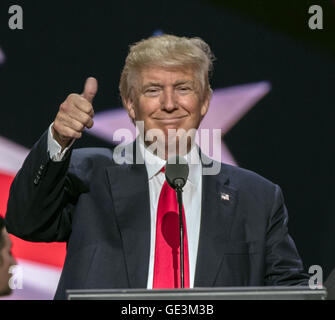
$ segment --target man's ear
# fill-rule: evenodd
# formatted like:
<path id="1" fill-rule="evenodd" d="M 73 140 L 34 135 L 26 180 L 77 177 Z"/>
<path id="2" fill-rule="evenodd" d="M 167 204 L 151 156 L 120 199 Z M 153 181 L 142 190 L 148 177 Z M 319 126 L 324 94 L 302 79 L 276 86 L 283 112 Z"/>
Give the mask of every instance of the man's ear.
<path id="1" fill-rule="evenodd" d="M 212 95 L 212 91 L 210 88 L 210 90 L 207 94 L 202 103 L 201 108 L 201 117 L 203 118 L 207 113 L 209 108 L 210 102 Z"/>
<path id="2" fill-rule="evenodd" d="M 130 118 L 131 118 L 134 123 L 135 121 L 135 116 L 136 116 L 135 114 L 134 103 L 132 99 L 130 98 L 123 100 L 123 104 Z"/>

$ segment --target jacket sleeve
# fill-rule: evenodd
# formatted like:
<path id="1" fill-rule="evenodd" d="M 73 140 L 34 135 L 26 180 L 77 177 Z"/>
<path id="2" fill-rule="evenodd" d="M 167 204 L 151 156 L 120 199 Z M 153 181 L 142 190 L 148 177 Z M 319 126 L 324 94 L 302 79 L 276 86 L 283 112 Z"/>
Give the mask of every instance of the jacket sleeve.
<path id="1" fill-rule="evenodd" d="M 67 241 L 71 232 L 71 223 L 74 204 L 78 195 L 73 183 L 71 176 L 68 172 L 72 149 L 63 161 L 55 162 L 51 161 L 47 149 L 47 131 L 34 146 L 25 160 L 23 165 L 15 177 L 11 186 L 10 191 L 5 219 L 7 231 L 16 236 L 25 240 L 39 242 Z"/>
<path id="2" fill-rule="evenodd" d="M 304 272 L 302 261 L 299 255 L 294 242 L 288 233 L 288 214 L 280 188 L 276 184 L 275 188 L 274 203 L 269 220 L 267 232 L 266 251 L 266 267 L 265 284 L 273 286 L 298 285 L 307 286 L 308 284 L 309 275 Z"/>

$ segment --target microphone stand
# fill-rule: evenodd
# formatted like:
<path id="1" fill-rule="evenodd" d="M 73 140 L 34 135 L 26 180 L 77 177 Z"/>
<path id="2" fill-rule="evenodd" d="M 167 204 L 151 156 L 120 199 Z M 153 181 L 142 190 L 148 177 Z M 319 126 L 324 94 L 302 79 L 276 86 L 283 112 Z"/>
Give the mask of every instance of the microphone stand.
<path id="1" fill-rule="evenodd" d="M 180 187 L 176 187 L 176 192 L 179 209 L 179 220 L 180 240 L 180 280 L 181 288 L 184 288 L 184 232 L 183 223 L 182 204 L 182 188 Z"/>
<path id="2" fill-rule="evenodd" d="M 189 172 L 189 167 L 186 160 L 177 156 L 168 159 L 167 161 L 165 173 L 168 184 L 174 189 L 175 189 L 178 203 L 179 211 L 179 220 L 180 242 L 180 287 L 183 288 L 185 287 L 184 280 L 184 232 L 183 217 L 182 194 L 183 190 L 182 189 L 186 183 Z"/>

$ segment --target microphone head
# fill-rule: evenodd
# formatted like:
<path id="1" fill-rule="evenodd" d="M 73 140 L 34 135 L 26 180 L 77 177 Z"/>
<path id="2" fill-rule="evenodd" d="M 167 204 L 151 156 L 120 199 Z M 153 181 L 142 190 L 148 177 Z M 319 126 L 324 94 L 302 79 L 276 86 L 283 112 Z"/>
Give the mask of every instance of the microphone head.
<path id="1" fill-rule="evenodd" d="M 176 156 L 175 156 L 168 158 L 165 169 L 165 174 L 167 182 L 173 189 L 182 188 L 183 188 L 187 181 L 187 180 L 189 173 L 189 166 L 186 160 L 182 157 Z"/>

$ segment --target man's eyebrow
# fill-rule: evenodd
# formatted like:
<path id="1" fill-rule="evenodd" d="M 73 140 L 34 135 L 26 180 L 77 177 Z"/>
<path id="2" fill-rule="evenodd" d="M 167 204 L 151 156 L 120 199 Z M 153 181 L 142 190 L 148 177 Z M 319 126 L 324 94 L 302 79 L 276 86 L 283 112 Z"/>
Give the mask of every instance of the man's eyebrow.
<path id="1" fill-rule="evenodd" d="M 149 82 L 142 86 L 142 89 L 145 89 L 152 86 L 158 87 L 162 87 L 162 84 L 161 84 L 157 82 Z"/>
<path id="2" fill-rule="evenodd" d="M 193 86 L 194 85 L 194 81 L 192 80 L 181 80 L 176 82 L 175 81 L 174 86 L 185 85 L 189 85 Z"/>
<path id="3" fill-rule="evenodd" d="M 175 85 L 182 84 L 191 83 L 192 84 L 195 82 L 192 80 L 179 80 L 174 83 Z"/>
<path id="4" fill-rule="evenodd" d="M 144 90 L 152 86 L 155 87 L 163 87 L 163 85 L 161 83 L 157 82 L 149 82 L 142 86 L 142 90 Z M 183 85 L 187 84 L 194 85 L 194 81 L 192 80 L 178 80 L 172 85 L 175 86 Z"/>

